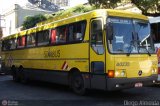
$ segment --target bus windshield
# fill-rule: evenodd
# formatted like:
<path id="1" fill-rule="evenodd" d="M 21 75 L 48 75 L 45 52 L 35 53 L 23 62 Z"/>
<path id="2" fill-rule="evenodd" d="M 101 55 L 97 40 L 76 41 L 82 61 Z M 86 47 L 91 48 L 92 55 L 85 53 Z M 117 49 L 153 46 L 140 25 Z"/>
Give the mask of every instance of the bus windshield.
<path id="1" fill-rule="evenodd" d="M 150 36 L 150 26 L 148 21 L 147 21 L 132 19 L 114 17 L 111 17 L 107 19 L 107 38 L 109 47 L 109 51 L 112 53 L 125 53 L 129 54 L 134 53 L 146 53 L 151 54 L 149 53 L 154 53 L 154 49 L 152 40 Z"/>

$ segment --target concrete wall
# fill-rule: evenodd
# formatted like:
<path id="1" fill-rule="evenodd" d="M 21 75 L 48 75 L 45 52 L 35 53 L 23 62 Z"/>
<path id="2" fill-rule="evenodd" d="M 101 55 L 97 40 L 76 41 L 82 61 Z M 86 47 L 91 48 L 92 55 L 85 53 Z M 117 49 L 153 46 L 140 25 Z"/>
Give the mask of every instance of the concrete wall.
<path id="1" fill-rule="evenodd" d="M 10 34 L 15 31 L 13 30 L 17 27 L 15 26 L 16 24 L 16 20 L 15 22 L 16 18 L 15 16 L 16 12 L 16 5 L 15 5 L 11 7 L 10 10 L 5 11 L 5 14 L 2 14 L 5 16 L 3 17 L 5 21 L 5 29 L 3 29 L 3 34 L 4 36 L 8 34 Z"/>
<path id="2" fill-rule="evenodd" d="M 16 33 L 18 30 L 19 32 L 19 26 L 20 28 L 26 16 L 33 16 L 39 14 L 43 14 L 50 13 L 52 12 L 46 11 L 35 9 L 33 9 L 23 8 L 16 4 L 15 5 L 5 12 L 4 16 L 5 22 L 5 28 L 3 30 L 3 36 L 8 36 L 8 35 Z"/>

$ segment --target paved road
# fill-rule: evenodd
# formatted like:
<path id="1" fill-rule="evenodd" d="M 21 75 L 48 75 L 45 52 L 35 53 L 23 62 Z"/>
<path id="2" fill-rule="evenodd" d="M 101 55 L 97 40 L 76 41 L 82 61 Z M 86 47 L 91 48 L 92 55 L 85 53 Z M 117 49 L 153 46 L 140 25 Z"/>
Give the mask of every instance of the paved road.
<path id="1" fill-rule="evenodd" d="M 79 106 L 77 105 L 84 106 L 118 106 L 123 105 L 121 106 L 140 105 L 160 105 L 160 94 L 160 87 L 158 86 L 154 87 L 150 87 L 136 88 L 124 90 L 120 92 L 109 92 L 94 90 L 89 91 L 85 96 L 80 96 L 73 93 L 68 87 L 61 85 L 54 84 L 41 82 L 35 81 L 33 83 L 33 81 L 28 84 L 24 84 L 12 82 L 12 76 L 0 75 L 0 105 L 3 104 L 23 106 Z"/>

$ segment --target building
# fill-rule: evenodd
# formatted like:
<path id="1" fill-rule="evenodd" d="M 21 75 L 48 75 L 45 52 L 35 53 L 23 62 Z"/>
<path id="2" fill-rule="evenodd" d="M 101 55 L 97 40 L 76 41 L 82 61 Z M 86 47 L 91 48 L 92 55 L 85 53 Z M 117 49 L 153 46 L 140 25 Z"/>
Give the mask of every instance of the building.
<path id="1" fill-rule="evenodd" d="M 3 29 L 2 33 L 3 31 L 3 36 L 7 36 L 11 34 L 16 33 L 18 31 L 20 31 L 22 24 L 26 16 L 33 16 L 39 14 L 44 14 L 48 13 L 49 14 L 57 11 L 61 8 L 64 6 L 64 7 L 70 4 L 67 3 L 69 3 L 68 0 L 22 0 L 24 1 L 20 0 L 22 1 L 19 3 L 20 2 L 15 2 L 15 4 L 14 4 L 0 14 L 4 20 L 3 24 L 3 28 L 1 29 Z M 21 3 L 21 2 L 23 2 L 23 6 Z M 1 22 L 2 24 L 2 20 L 0 20 Z M 6 2 L 8 2 L 7 0 Z M 61 5 L 62 7 L 60 7 Z M 1 28 L 1 24 L 0 26 Z"/>

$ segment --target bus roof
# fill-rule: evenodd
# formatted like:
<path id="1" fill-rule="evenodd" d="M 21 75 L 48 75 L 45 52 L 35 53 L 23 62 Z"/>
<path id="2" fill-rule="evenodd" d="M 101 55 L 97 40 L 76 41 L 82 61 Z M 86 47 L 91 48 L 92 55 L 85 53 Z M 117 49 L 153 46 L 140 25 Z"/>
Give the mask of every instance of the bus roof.
<path id="1" fill-rule="evenodd" d="M 19 33 L 15 33 L 17 34 L 12 34 L 8 36 L 3 37 L 2 40 L 12 39 L 13 38 L 17 38 Z"/>
<path id="2" fill-rule="evenodd" d="M 98 9 L 96 10 L 95 10 L 87 12 L 80 14 L 69 14 L 62 17 L 62 16 L 51 19 L 49 20 L 51 21 L 42 22 L 40 23 L 35 27 L 25 30 L 19 32 L 15 34 L 9 36 L 15 37 L 20 36 L 22 36 L 28 34 L 29 34 L 41 31 L 48 29 L 53 28 L 57 25 L 54 24 L 59 21 L 63 21 L 62 23 L 62 25 L 65 20 L 65 23 L 67 19 L 71 19 L 69 20 L 75 19 L 76 16 L 76 21 L 80 20 L 84 19 L 83 20 L 88 17 L 95 18 L 95 17 L 99 17 L 103 15 L 122 17 L 130 18 L 139 19 L 148 20 L 148 17 L 144 16 L 144 15 L 131 12 L 129 12 L 122 10 L 105 9 Z M 4 37 L 3 39 L 10 39 L 10 37 L 6 36 L 8 37 Z"/>
<path id="3" fill-rule="evenodd" d="M 137 13 L 127 11 L 121 10 L 120 10 L 106 9 L 107 12 L 109 16 L 116 16 L 123 17 L 132 18 L 139 19 L 148 20 L 148 17 L 144 15 Z"/>
<path id="4" fill-rule="evenodd" d="M 60 16 L 56 16 L 52 18 L 45 21 L 43 21 L 39 23 L 37 23 L 37 26 L 42 26 L 42 25 L 51 23 L 57 21 L 67 18 L 74 17 L 82 16 L 86 14 L 92 14 L 92 16 L 96 16 L 101 15 L 104 13 L 109 15 L 110 16 L 116 16 L 123 17 L 132 18 L 139 19 L 148 20 L 148 17 L 144 16 L 144 15 L 132 12 L 121 10 L 106 9 L 96 9 L 98 10 L 93 10 L 88 12 L 82 13 L 81 14 L 73 13 L 71 15 L 71 13 Z"/>

